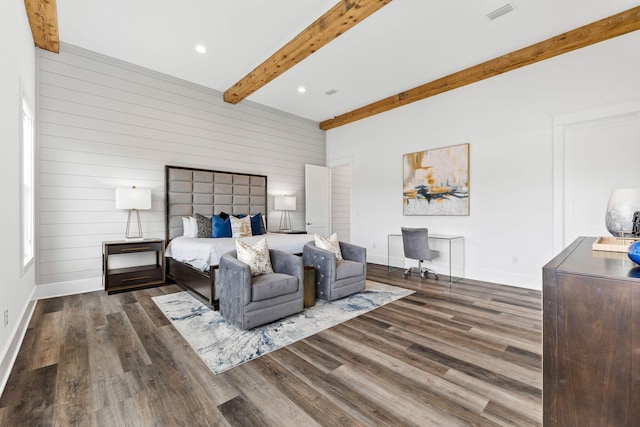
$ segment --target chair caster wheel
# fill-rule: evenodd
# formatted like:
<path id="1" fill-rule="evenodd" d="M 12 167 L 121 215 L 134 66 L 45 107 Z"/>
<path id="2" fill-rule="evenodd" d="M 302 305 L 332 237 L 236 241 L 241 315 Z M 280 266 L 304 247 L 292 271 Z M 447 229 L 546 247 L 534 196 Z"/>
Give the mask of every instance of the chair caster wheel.
<path id="1" fill-rule="evenodd" d="M 428 273 L 421 273 L 421 278 L 423 279 L 427 279 L 428 275 Z"/>
<path id="2" fill-rule="evenodd" d="M 404 273 L 404 278 L 407 279 L 408 278 L 410 274 L 408 273 Z"/>
<path id="3" fill-rule="evenodd" d="M 437 274 L 435 274 L 435 279 L 438 280 L 439 280 L 439 275 Z"/>

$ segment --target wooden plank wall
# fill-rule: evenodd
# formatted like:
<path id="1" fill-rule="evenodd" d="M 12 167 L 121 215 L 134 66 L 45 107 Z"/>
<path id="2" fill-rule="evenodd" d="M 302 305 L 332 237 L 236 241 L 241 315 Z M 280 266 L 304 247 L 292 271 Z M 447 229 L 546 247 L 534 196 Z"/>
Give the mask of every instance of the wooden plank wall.
<path id="1" fill-rule="evenodd" d="M 164 237 L 164 168 L 166 164 L 262 174 L 268 175 L 269 195 L 286 193 L 298 197 L 298 210 L 292 213 L 293 227 L 304 228 L 304 163 L 325 165 L 325 132 L 318 129 L 317 123 L 246 101 L 236 106 L 223 103 L 222 93 L 69 45 L 62 44 L 58 55 L 38 49 L 39 105 L 38 220 L 38 284 L 97 279 L 101 277 L 101 241 L 122 239 L 126 224 L 126 211 L 115 210 L 115 187 L 135 185 L 152 190 L 152 210 L 140 212 L 146 237 Z M 277 226 L 278 213 L 269 212 L 269 226 Z M 273 197 L 268 198 L 269 211 L 273 208 Z"/>

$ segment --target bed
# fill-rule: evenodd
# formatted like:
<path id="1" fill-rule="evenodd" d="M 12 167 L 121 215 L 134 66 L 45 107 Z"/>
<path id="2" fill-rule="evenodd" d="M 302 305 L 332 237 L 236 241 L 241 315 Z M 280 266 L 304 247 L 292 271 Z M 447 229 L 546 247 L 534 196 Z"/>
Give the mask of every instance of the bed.
<path id="1" fill-rule="evenodd" d="M 165 253 L 167 264 L 167 277 L 183 287 L 195 293 L 205 300 L 214 308 L 218 308 L 216 272 L 221 255 L 235 249 L 235 238 L 197 238 L 184 236 L 183 217 L 198 215 L 209 216 L 223 212 L 234 215 L 254 215 L 260 213 L 264 215 L 264 227 L 266 231 L 267 195 L 267 176 L 259 175 L 173 166 L 165 166 L 166 229 L 165 233 L 168 244 Z M 283 250 L 290 253 L 300 254 L 305 243 L 313 239 L 310 235 L 267 233 L 262 236 L 253 236 L 239 238 L 251 245 L 266 236 L 269 248 Z"/>

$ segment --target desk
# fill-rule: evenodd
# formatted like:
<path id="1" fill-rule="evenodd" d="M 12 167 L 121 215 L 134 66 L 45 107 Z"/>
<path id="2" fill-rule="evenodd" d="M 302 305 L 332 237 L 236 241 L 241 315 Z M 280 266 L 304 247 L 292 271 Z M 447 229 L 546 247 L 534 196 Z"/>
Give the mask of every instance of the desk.
<path id="1" fill-rule="evenodd" d="M 429 245 L 431 249 L 440 251 L 439 257 L 434 259 L 432 262 L 439 274 L 446 272 L 442 268 L 448 269 L 449 283 L 454 283 L 464 278 L 464 237 L 459 235 L 450 235 L 434 234 L 428 233 Z M 405 269 L 407 260 L 404 257 L 404 252 L 401 234 L 388 234 L 388 272 L 398 269 Z"/>

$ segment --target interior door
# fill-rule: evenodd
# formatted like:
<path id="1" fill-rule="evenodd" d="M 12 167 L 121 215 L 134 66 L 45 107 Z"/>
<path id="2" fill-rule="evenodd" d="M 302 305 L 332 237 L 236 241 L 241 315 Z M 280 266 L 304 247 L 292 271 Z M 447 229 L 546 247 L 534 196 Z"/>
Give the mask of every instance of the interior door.
<path id="1" fill-rule="evenodd" d="M 640 160 L 640 127 L 637 114 L 629 114 L 621 116 L 579 123 L 565 127 L 565 186 L 564 190 L 565 200 L 564 222 L 565 226 L 564 245 L 570 244 L 577 236 L 609 236 L 605 226 L 605 213 L 609 195 L 615 188 L 640 188 L 640 170 L 637 165 Z"/>
<path id="2" fill-rule="evenodd" d="M 330 169 L 326 167 L 306 164 L 305 167 L 305 203 L 306 221 L 305 221 L 307 233 L 312 234 L 317 233 L 322 236 L 329 237 L 330 225 Z"/>

